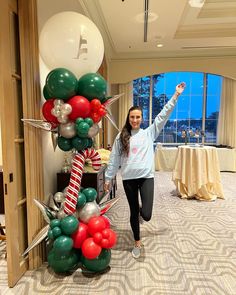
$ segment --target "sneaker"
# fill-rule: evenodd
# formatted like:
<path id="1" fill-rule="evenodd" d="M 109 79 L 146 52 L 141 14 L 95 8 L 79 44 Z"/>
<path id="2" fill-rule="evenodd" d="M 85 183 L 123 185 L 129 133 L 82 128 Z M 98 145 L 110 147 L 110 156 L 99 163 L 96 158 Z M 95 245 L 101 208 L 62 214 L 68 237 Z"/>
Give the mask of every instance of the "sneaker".
<path id="1" fill-rule="evenodd" d="M 141 253 L 142 245 L 138 246 L 134 246 L 134 249 L 133 247 L 131 254 L 132 252 L 132 256 L 136 259 L 140 257 L 141 255 Z"/>

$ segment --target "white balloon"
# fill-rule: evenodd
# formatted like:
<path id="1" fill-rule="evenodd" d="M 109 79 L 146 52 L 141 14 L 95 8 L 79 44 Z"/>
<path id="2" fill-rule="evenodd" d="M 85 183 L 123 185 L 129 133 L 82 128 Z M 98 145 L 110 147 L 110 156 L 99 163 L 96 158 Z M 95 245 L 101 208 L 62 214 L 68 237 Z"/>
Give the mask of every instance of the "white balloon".
<path id="1" fill-rule="evenodd" d="M 59 110 L 54 107 L 54 108 L 51 109 L 51 114 L 55 116 L 56 117 L 58 117 L 60 114 L 60 110 Z"/>
<path id="2" fill-rule="evenodd" d="M 64 124 L 68 122 L 69 120 L 69 119 L 67 115 L 64 115 L 60 113 L 60 114 L 57 118 L 58 122 L 61 122 L 59 123 Z"/>
<path id="3" fill-rule="evenodd" d="M 55 99 L 54 102 L 54 106 L 60 106 L 65 103 L 64 102 L 62 99 Z"/>
<path id="4" fill-rule="evenodd" d="M 67 69 L 74 73 L 78 78 L 89 72 L 97 72 L 102 62 L 104 53 L 104 46 L 102 37 L 98 29 L 90 19 L 79 13 L 67 11 L 56 14 L 49 19 L 45 24 L 40 34 L 39 44 L 40 54 L 47 67 L 51 70 L 58 67 Z"/>
<path id="5" fill-rule="evenodd" d="M 66 103 L 61 106 L 61 110 L 62 114 L 69 115 L 72 111 L 72 106 L 70 104 Z"/>

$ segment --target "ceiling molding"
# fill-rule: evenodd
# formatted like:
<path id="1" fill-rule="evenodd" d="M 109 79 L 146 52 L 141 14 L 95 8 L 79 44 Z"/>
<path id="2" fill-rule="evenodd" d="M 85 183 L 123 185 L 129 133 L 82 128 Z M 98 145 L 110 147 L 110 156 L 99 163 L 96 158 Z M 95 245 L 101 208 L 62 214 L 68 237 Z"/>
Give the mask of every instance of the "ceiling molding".
<path id="1" fill-rule="evenodd" d="M 109 60 L 115 52 L 115 48 L 113 40 L 105 20 L 98 0 L 76 0 L 78 1 L 87 17 L 89 17 L 95 24 L 98 28 L 103 38 L 106 55 L 106 58 Z"/>
<path id="2" fill-rule="evenodd" d="M 215 49 L 224 48 L 228 48 L 233 49 L 231 48 L 236 48 L 236 44 L 235 46 L 227 46 L 219 45 L 215 45 L 213 46 L 184 46 L 180 48 L 183 49 L 200 49 L 198 50 L 205 49 Z"/>
<path id="3" fill-rule="evenodd" d="M 109 61 L 115 60 L 143 58 L 173 58 L 205 56 L 235 56 L 236 34 L 236 0 L 206 0 L 204 5 L 201 9 L 197 8 L 193 8 L 188 5 L 188 0 L 183 0 L 173 1 L 171 10 L 167 0 L 159 0 L 149 1 L 150 5 L 148 11 L 149 17 L 147 42 L 143 42 L 144 1 L 130 0 L 125 1 L 119 0 L 114 1 L 108 0 L 75 0 L 83 8 L 84 14 L 90 18 L 96 25 L 100 31 L 103 38 L 106 56 Z M 156 14 L 155 22 L 151 22 L 150 14 Z M 157 48 L 157 43 L 163 43 L 163 48 Z"/>
<path id="4" fill-rule="evenodd" d="M 224 3 L 213 3 L 213 6 L 211 3 L 207 4 L 207 2 L 204 6 L 203 9 L 201 9 L 199 13 L 198 18 L 221 18 L 236 17 L 236 1 L 227 3 L 225 0 Z"/>
<path id="5" fill-rule="evenodd" d="M 184 39 L 203 38 L 207 38 L 232 37 L 236 37 L 236 26 L 235 22 L 230 24 L 216 24 L 196 25 L 182 26 L 178 28 L 178 30 L 175 35 L 175 39 Z"/>

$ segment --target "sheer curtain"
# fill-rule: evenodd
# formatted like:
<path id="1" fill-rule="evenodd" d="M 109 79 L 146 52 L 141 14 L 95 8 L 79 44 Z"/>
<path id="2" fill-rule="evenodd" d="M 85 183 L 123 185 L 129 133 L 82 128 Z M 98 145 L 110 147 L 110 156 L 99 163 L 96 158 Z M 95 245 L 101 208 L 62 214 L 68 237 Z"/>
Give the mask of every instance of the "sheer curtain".
<path id="1" fill-rule="evenodd" d="M 125 84 L 119 84 L 119 93 L 124 93 L 124 94 L 119 100 L 119 119 L 118 126 L 120 130 L 121 130 L 125 123 L 125 122 L 129 108 L 133 105 L 133 83 L 132 81 Z"/>
<path id="2" fill-rule="evenodd" d="M 217 144 L 220 144 L 230 146 L 235 148 L 236 146 L 236 81 L 228 78 L 224 78 L 222 86 L 222 90 L 221 99 L 220 109 L 218 121 L 217 136 Z"/>

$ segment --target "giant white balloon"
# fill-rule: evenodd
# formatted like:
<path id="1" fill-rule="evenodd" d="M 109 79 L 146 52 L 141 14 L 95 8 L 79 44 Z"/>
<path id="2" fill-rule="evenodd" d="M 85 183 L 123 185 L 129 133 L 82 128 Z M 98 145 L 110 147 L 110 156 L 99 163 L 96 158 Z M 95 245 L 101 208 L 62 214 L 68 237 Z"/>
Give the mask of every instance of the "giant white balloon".
<path id="1" fill-rule="evenodd" d="M 104 46 L 102 37 L 98 29 L 90 19 L 76 12 L 67 11 L 67 12 L 58 13 L 50 18 L 45 24 L 40 34 L 39 45 L 40 54 L 47 67 L 51 70 L 58 67 L 67 69 L 74 73 L 78 78 L 83 75 L 89 72 L 97 72 L 102 62 L 104 54 Z"/>

